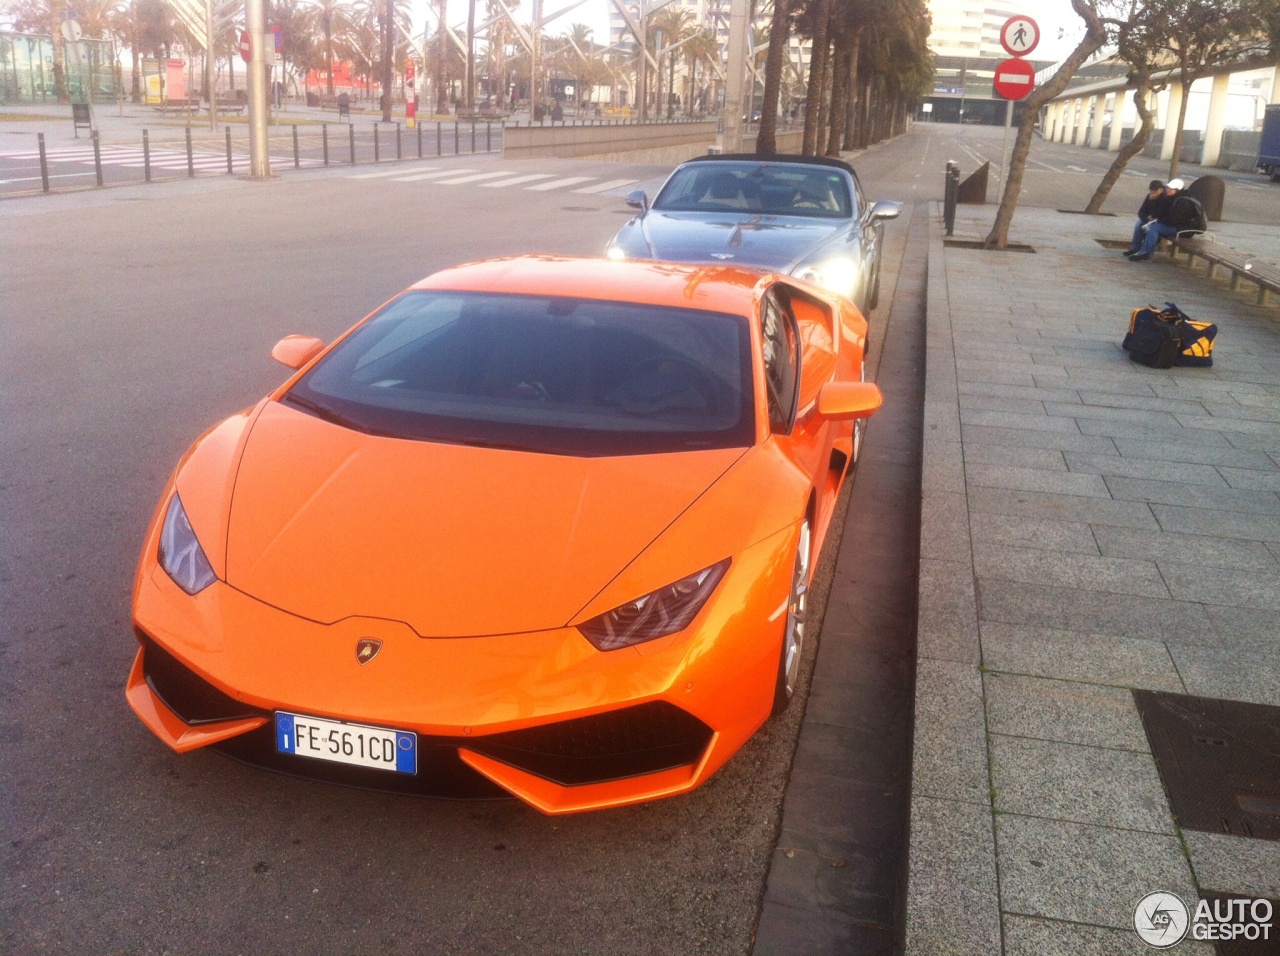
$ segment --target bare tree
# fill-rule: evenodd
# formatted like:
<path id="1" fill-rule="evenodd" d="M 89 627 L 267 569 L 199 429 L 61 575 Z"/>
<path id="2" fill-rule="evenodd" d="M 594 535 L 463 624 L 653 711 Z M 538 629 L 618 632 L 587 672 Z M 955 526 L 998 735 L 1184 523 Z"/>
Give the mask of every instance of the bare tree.
<path id="1" fill-rule="evenodd" d="M 1047 83 L 1033 90 L 1027 98 L 1009 164 L 1009 169 L 1001 202 L 991 231 L 984 243 L 987 248 L 1004 249 L 1007 244 L 1010 225 L 1016 208 L 1035 127 L 1040 109 L 1065 89 L 1072 76 L 1086 60 L 1100 49 L 1106 38 L 1106 28 L 1097 11 L 1095 0 L 1071 0 L 1072 7 L 1086 24 L 1086 33 L 1077 46 Z"/>

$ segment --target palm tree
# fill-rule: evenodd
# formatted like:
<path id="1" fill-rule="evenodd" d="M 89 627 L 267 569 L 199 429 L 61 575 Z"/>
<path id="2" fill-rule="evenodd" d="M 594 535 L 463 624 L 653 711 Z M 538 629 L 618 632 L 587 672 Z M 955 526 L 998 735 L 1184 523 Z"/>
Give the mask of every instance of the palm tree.
<path id="1" fill-rule="evenodd" d="M 446 25 L 447 5 L 447 0 L 438 0 L 438 26 L 436 60 L 436 78 L 435 82 L 437 94 L 436 112 L 448 114 L 448 100 L 446 86 L 446 65 L 448 54 L 447 29 Z"/>
<path id="2" fill-rule="evenodd" d="M 704 27 L 686 43 L 683 49 L 689 78 L 686 116 L 692 117 L 694 113 L 694 105 L 698 95 L 697 91 L 698 67 L 719 62 L 719 45 L 713 30 L 708 27 Z"/>
<path id="3" fill-rule="evenodd" d="M 345 49 L 346 38 L 352 27 L 352 10 L 348 0 L 312 0 L 315 4 L 313 15 L 321 34 L 320 42 L 315 52 L 318 57 L 323 57 L 327 74 L 327 96 L 334 96 L 334 56 L 340 58 Z"/>
<path id="4" fill-rule="evenodd" d="M 651 20 L 650 31 L 660 31 L 662 48 L 657 51 L 657 57 L 661 59 L 661 49 L 670 49 L 688 38 L 693 19 L 692 13 L 682 7 L 668 6 L 659 11 Z M 667 92 L 667 107 L 665 111 L 669 116 L 674 109 L 674 105 L 670 102 L 674 91 L 674 76 L 677 54 L 673 51 L 668 53 L 669 65 L 669 78 Z M 656 106 L 658 118 L 663 116 L 662 85 L 661 69 L 658 73 L 658 96 L 656 100 Z"/>

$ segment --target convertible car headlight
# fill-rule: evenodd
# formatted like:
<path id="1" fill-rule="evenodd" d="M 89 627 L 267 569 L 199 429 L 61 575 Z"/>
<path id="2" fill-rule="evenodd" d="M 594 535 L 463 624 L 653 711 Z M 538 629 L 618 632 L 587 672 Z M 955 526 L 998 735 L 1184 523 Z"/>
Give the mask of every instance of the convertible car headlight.
<path id="1" fill-rule="evenodd" d="M 180 587 L 189 594 L 194 595 L 214 582 L 216 576 L 192 528 L 176 492 L 171 499 L 162 528 L 158 553 L 158 559 L 161 566 Z"/>
<path id="2" fill-rule="evenodd" d="M 796 269 L 794 273 L 797 277 L 817 284 L 828 290 L 851 298 L 858 278 L 858 267 L 854 260 L 844 257 L 837 257 L 814 264 L 807 264 Z"/>
<path id="3" fill-rule="evenodd" d="M 621 247 L 614 245 L 610 245 L 606 251 L 606 257 L 611 260 L 624 260 L 627 258 L 626 254 Z"/>
<path id="4" fill-rule="evenodd" d="M 598 650 L 607 651 L 634 645 L 675 633 L 687 627 L 708 599 L 730 565 L 730 558 L 580 624 L 578 629 Z"/>

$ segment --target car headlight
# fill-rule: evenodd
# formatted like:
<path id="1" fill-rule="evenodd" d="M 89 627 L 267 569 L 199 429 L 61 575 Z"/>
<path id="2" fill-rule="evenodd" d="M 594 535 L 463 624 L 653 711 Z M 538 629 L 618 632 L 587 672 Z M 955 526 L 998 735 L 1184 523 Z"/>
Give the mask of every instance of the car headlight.
<path id="1" fill-rule="evenodd" d="M 630 646 L 673 634 L 687 627 L 708 599 L 729 567 L 731 559 L 726 559 L 714 565 L 589 620 L 577 627 L 598 650 L 607 651 Z"/>
<path id="2" fill-rule="evenodd" d="M 606 249 L 606 258 L 613 260 L 624 260 L 627 258 L 626 254 L 620 246 L 612 245 Z"/>
<path id="3" fill-rule="evenodd" d="M 161 566 L 186 593 L 194 595 L 216 581 L 216 576 L 196 537 L 176 492 L 171 499 L 162 528 L 158 553 L 158 559 Z"/>
<path id="4" fill-rule="evenodd" d="M 852 298 L 854 293 L 859 271 L 857 263 L 852 259 L 845 257 L 835 257 L 816 264 L 807 264 L 795 270 L 794 275 L 799 278 L 817 284 L 830 291 Z"/>

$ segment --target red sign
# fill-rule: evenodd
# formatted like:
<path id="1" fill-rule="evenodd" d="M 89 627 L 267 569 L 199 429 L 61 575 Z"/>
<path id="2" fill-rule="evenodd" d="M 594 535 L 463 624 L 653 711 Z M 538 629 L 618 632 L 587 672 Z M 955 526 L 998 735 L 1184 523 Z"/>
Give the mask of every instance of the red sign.
<path id="1" fill-rule="evenodd" d="M 250 34 L 246 29 L 240 32 L 240 54 L 245 63 L 249 63 L 251 59 L 252 50 Z"/>
<path id="2" fill-rule="evenodd" d="M 1033 89 L 1035 72 L 1031 63 L 1018 57 L 1000 62 L 996 69 L 993 83 L 995 94 L 1007 100 L 1019 100 L 1025 98 Z"/>
<path id="3" fill-rule="evenodd" d="M 274 53 L 282 53 L 284 48 L 284 36 L 282 28 L 278 26 L 272 26 L 267 29 L 272 33 L 274 38 Z"/>
<path id="4" fill-rule="evenodd" d="M 1040 32 L 1037 23 L 1029 17 L 1022 15 L 1017 15 L 1008 19 L 1001 28 L 1000 39 L 1002 45 L 1006 51 L 1015 57 L 1025 56 L 1032 52 L 1038 44 L 1040 37 Z"/>

